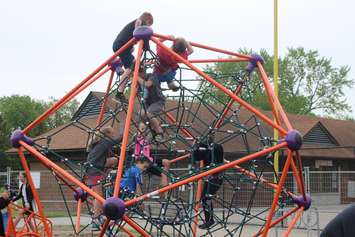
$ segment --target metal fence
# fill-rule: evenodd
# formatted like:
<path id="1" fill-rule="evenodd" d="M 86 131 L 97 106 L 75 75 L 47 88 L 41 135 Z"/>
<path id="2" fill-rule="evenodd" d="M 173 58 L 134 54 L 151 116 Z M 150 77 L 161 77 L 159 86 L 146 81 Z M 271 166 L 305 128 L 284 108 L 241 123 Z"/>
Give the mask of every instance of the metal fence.
<path id="1" fill-rule="evenodd" d="M 355 171 L 309 171 L 305 170 L 305 183 L 307 191 L 312 195 L 313 203 L 315 206 L 338 205 L 351 203 L 355 201 Z M 237 195 L 237 199 L 241 205 L 250 200 L 250 195 L 254 194 L 255 187 L 255 183 L 250 180 L 246 179 L 234 172 L 225 172 L 228 182 L 225 181 L 223 187 L 219 190 L 219 195 L 224 197 L 225 200 L 233 200 L 233 195 Z M 44 203 L 61 203 L 62 197 L 58 180 L 54 178 L 51 172 L 47 170 L 41 171 L 31 171 L 38 189 L 40 196 Z M 18 176 L 20 171 L 14 171 L 9 169 L 4 172 L 0 172 L 0 187 L 4 187 L 4 185 L 8 185 L 13 189 L 17 189 L 19 186 Z M 255 193 L 255 206 L 267 206 L 269 201 L 273 194 L 273 190 L 262 185 L 259 185 Z M 292 173 L 287 176 L 285 186 L 290 191 L 298 194 L 298 191 Z M 146 184 L 150 186 L 149 189 L 159 187 L 159 179 L 155 177 L 150 177 L 146 176 L 144 179 Z M 184 195 L 188 197 L 188 193 L 191 189 L 188 184 L 179 188 L 179 195 Z M 71 202 L 73 192 L 64 185 L 62 185 L 63 191 Z M 263 177 L 269 180 L 273 180 L 273 173 L 264 172 Z M 176 169 L 172 171 L 179 176 L 179 173 L 186 173 L 188 169 Z M 237 194 L 234 189 L 238 189 Z"/>
<path id="2" fill-rule="evenodd" d="M 344 208 L 345 204 L 355 202 L 355 171 L 310 171 L 305 168 L 305 183 L 307 192 L 311 194 L 313 202 L 311 211 L 305 213 L 299 222 L 298 228 L 317 229 L 321 228 L 340 211 Z M 246 205 L 252 197 L 254 200 L 253 207 L 270 207 L 273 195 L 273 190 L 260 184 L 254 194 L 255 182 L 245 180 L 235 172 L 230 171 L 225 173 L 228 178 L 228 182 L 224 182 L 223 187 L 219 191 L 218 195 L 223 198 L 225 202 L 235 202 L 235 205 L 241 206 Z M 74 209 L 76 203 L 73 198 L 73 191 L 66 186 L 61 184 L 53 175 L 49 170 L 42 171 L 33 171 L 34 180 L 45 210 L 50 212 L 65 211 L 63 196 L 66 200 L 69 209 Z M 7 185 L 16 190 L 19 186 L 18 176 L 20 171 L 8 170 L 4 172 L 0 172 L 0 187 Z M 178 195 L 187 201 L 191 199 L 194 187 L 190 185 L 185 185 L 174 191 Z M 285 185 L 290 192 L 299 193 L 296 189 L 296 183 L 291 172 L 287 177 Z M 144 177 L 146 185 L 150 184 L 150 189 L 159 187 L 159 179 L 155 177 Z M 263 172 L 263 177 L 269 180 L 273 180 L 273 173 L 267 173 Z M 187 173 L 188 169 L 176 169 L 174 174 Z"/>

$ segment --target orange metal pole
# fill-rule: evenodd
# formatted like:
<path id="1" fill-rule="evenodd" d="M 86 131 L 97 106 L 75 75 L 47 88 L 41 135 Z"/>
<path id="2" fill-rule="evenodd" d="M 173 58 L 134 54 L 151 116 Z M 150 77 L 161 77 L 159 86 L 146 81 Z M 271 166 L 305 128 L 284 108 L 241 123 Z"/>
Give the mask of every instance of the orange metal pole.
<path id="1" fill-rule="evenodd" d="M 261 63 L 257 61 L 257 65 L 266 90 L 269 95 L 272 98 L 275 105 L 283 120 L 286 126 L 289 131 L 292 130 L 292 126 L 289 121 L 279 101 L 278 97 L 277 97 L 272 89 L 270 84 L 267 78 L 267 76 Z"/>
<path id="2" fill-rule="evenodd" d="M 173 115 L 169 112 L 166 112 L 166 115 L 169 120 L 173 123 L 176 123 L 177 122 Z M 191 133 L 187 130 L 184 128 L 181 129 L 184 134 L 190 138 L 193 138 L 195 141 L 195 139 Z"/>
<path id="3" fill-rule="evenodd" d="M 251 59 L 251 56 L 241 54 L 230 51 L 225 50 L 217 48 L 204 45 L 192 42 L 189 42 L 192 46 L 209 50 L 225 54 L 242 58 Z M 169 36 L 165 36 L 157 33 L 154 33 L 153 36 L 163 39 L 168 40 L 172 40 Z"/>
<path id="4" fill-rule="evenodd" d="M 291 231 L 301 216 L 304 210 L 304 207 L 301 207 L 294 218 L 289 225 L 284 235 L 282 236 L 287 237 L 288 237 Z"/>
<path id="5" fill-rule="evenodd" d="M 131 237 L 136 237 L 136 235 L 135 235 L 129 230 L 121 225 L 122 226 L 118 226 L 116 223 L 115 225 L 119 228 L 125 232 Z M 104 232 L 103 229 L 101 230 L 98 237 L 103 237 L 103 236 L 105 233 L 105 231 Z M 108 225 L 110 221 L 110 220 L 107 219 L 104 224 L 105 229 L 104 227 L 105 230 L 106 230 L 107 226 L 105 225 Z"/>
<path id="6" fill-rule="evenodd" d="M 126 232 L 130 237 L 136 237 L 136 235 L 135 235 L 129 230 L 123 226 L 120 226 L 119 228 Z"/>
<path id="7" fill-rule="evenodd" d="M 185 159 L 191 156 L 189 155 L 191 154 L 187 154 L 183 155 L 174 159 L 170 160 L 171 163 L 176 163 L 178 161 L 184 160 Z"/>
<path id="8" fill-rule="evenodd" d="M 106 109 L 107 103 L 109 98 L 109 94 L 111 87 L 114 75 L 114 70 L 112 70 L 110 76 L 108 84 L 106 91 L 105 97 L 103 102 L 99 116 L 97 122 L 97 126 L 101 123 Z"/>
<path id="9" fill-rule="evenodd" d="M 193 232 L 193 236 L 196 237 L 197 233 L 198 217 L 198 215 L 197 214 L 200 208 L 200 201 L 202 196 L 203 186 L 203 180 L 201 179 L 199 179 L 198 182 L 196 194 L 196 204 L 194 210 L 195 211 L 195 215 L 192 232 Z M 204 162 L 202 161 L 200 161 L 200 168 L 203 168 L 204 166 Z"/>
<path id="10" fill-rule="evenodd" d="M 281 217 L 280 217 L 277 219 L 272 223 L 271 223 L 270 227 L 273 227 L 279 223 L 283 220 L 290 216 L 292 214 L 300 208 L 298 207 L 296 207 L 292 209 Z M 264 230 L 262 230 L 260 231 L 252 237 L 256 237 L 262 234 Z"/>
<path id="11" fill-rule="evenodd" d="M 81 210 L 81 206 L 82 202 L 80 198 L 79 197 L 77 204 L 77 209 L 76 224 L 76 229 L 75 227 L 76 234 L 79 234 L 80 230 L 80 222 Z"/>
<path id="12" fill-rule="evenodd" d="M 46 166 L 55 172 L 59 173 L 61 176 L 69 180 L 87 192 L 96 199 L 100 202 L 102 203 L 104 202 L 104 198 L 99 195 L 91 189 L 79 181 L 69 173 L 62 168 L 57 165 L 39 152 L 34 148 L 26 143 L 22 141 L 18 142 L 29 152 L 34 156 Z"/>
<path id="13" fill-rule="evenodd" d="M 287 173 L 289 169 L 291 163 L 292 157 L 292 153 L 289 149 L 288 151 L 288 156 L 286 160 L 285 166 L 284 166 L 280 180 L 278 185 L 279 185 L 274 196 L 272 204 L 267 220 L 265 227 L 265 229 L 262 236 L 265 237 L 266 237 L 270 227 L 273 217 L 274 212 L 276 208 L 279 197 L 286 179 Z"/>
<path id="14" fill-rule="evenodd" d="M 245 62 L 250 61 L 246 58 L 227 58 L 223 59 L 223 58 L 221 59 L 192 59 L 188 61 L 191 63 L 208 63 L 225 62 Z"/>
<path id="15" fill-rule="evenodd" d="M 202 71 L 182 57 L 176 53 L 166 46 L 161 42 L 155 38 L 152 38 L 152 41 L 169 52 L 181 62 L 192 69 L 197 73 L 208 81 L 223 92 L 229 96 L 234 100 L 256 115 L 270 125 L 276 129 L 279 130 L 280 133 L 284 134 L 288 133 L 281 126 L 275 123 L 270 119 L 264 115 L 259 111 L 249 104 L 235 95 L 229 90 Z"/>
<path id="16" fill-rule="evenodd" d="M 223 120 L 227 114 L 233 104 L 234 100 L 232 99 L 230 99 L 225 110 L 223 112 L 221 116 L 214 127 L 215 128 L 219 128 Z M 240 92 L 242 88 L 242 85 L 238 85 L 238 86 L 235 92 L 233 93 L 237 96 Z"/>
<path id="17" fill-rule="evenodd" d="M 301 185 L 301 190 L 303 190 L 303 196 L 305 200 L 306 198 L 306 190 L 304 181 L 303 170 L 302 160 L 300 155 L 299 151 L 296 151 L 296 155 L 298 167 L 298 172 L 300 177 L 301 183 L 302 187 Z"/>
<path id="18" fill-rule="evenodd" d="M 126 216 L 123 216 L 123 220 L 125 220 L 127 224 L 133 227 L 137 232 L 141 234 L 141 236 L 145 236 L 149 237 L 148 233 L 144 230 L 138 225 L 136 223 Z M 103 237 L 109 224 L 110 220 L 108 219 L 106 219 L 103 225 L 98 237 Z M 119 228 L 126 232 L 129 236 L 131 236 L 135 237 L 135 235 L 127 229 L 122 226 L 119 226 Z"/>
<path id="19" fill-rule="evenodd" d="M 233 166 L 238 170 L 245 175 L 246 175 L 254 179 L 257 179 L 257 176 L 251 172 L 237 165 Z M 260 180 L 263 183 L 271 187 L 272 188 L 276 189 L 280 186 L 276 184 L 268 181 L 265 179 L 261 177 Z M 225 160 L 225 162 L 229 163 L 230 161 Z"/>
<path id="20" fill-rule="evenodd" d="M 26 174 L 27 180 L 31 188 L 32 193 L 38 209 L 39 214 L 40 212 L 41 219 L 43 223 L 45 231 L 47 234 L 47 236 L 51 236 L 51 232 L 46 221 L 45 214 L 44 216 L 44 211 L 42 207 L 41 202 L 39 198 L 38 194 L 33 181 L 26 159 L 23 152 L 22 148 L 18 148 L 18 154 L 20 158 L 21 163 L 24 169 Z M 22 143 L 25 143 L 21 141 L 19 141 Z"/>
<path id="21" fill-rule="evenodd" d="M 8 220 L 6 232 L 6 236 L 9 236 L 14 235 L 14 237 L 16 233 L 15 228 L 12 217 L 12 212 L 11 208 L 12 204 L 10 206 L 9 204 L 7 208 L 8 214 Z"/>
<path id="22" fill-rule="evenodd" d="M 300 173 L 299 173 L 297 168 L 295 164 L 293 158 L 291 162 L 291 167 L 293 171 L 294 177 L 295 175 L 297 185 L 299 190 L 303 196 L 305 198 L 306 198 L 305 193 L 305 191 L 303 181 L 300 176 Z"/>
<path id="23" fill-rule="evenodd" d="M 284 147 L 288 145 L 285 141 L 281 143 L 276 145 L 272 147 L 267 148 L 261 151 L 246 156 L 237 160 L 231 162 L 206 171 L 175 183 L 169 185 L 162 188 L 146 194 L 140 196 L 131 200 L 129 200 L 125 202 L 125 206 L 127 207 L 145 199 L 147 199 L 151 197 L 178 187 L 194 181 L 202 178 L 222 171 L 226 169 L 231 168 L 235 165 L 243 163 L 256 158 L 263 155 L 274 151 Z"/>
<path id="24" fill-rule="evenodd" d="M 89 86 L 94 82 L 100 78 L 107 72 L 111 70 L 111 67 L 108 67 L 101 71 L 93 77 L 83 85 L 79 88 L 78 89 L 75 93 L 70 96 L 59 105 L 58 104 L 58 108 L 59 108 L 68 102 L 75 97 Z"/>
<path id="25" fill-rule="evenodd" d="M 123 171 L 124 163 L 126 155 L 126 151 L 128 143 L 129 136 L 129 132 L 131 121 L 132 116 L 134 108 L 134 101 L 136 96 L 137 88 L 137 84 L 139 73 L 140 61 L 141 55 L 142 57 L 143 45 L 143 40 L 139 41 L 138 51 L 136 59 L 135 66 L 134 70 L 130 96 L 129 101 L 125 123 L 125 125 L 122 142 L 120 156 L 117 173 L 114 188 L 114 197 L 119 197 L 121 177 L 123 173 Z"/>
<path id="26" fill-rule="evenodd" d="M 254 174 L 247 170 L 240 167 L 241 166 L 235 165 L 234 168 L 243 173 L 243 174 L 248 176 L 254 179 L 258 178 Z M 266 185 L 271 187 L 272 188 L 277 189 L 278 187 L 278 185 L 273 183 L 272 182 L 267 180 L 263 178 L 260 178 L 260 181 Z M 191 155 L 192 154 L 185 154 L 185 155 L 178 157 L 172 160 L 169 161 L 172 163 L 174 163 L 181 160 L 185 159 Z M 227 163 L 229 163 L 231 161 L 225 160 L 223 160 Z M 288 194 L 292 194 L 291 192 L 287 191 Z"/>
<path id="27" fill-rule="evenodd" d="M 195 216 L 192 229 L 193 235 L 194 236 L 196 236 L 197 232 L 198 219 L 198 215 L 197 214 L 200 208 L 200 202 L 202 194 L 203 188 L 203 180 L 199 178 L 196 193 L 196 204 L 194 208 L 195 214 Z M 194 142 L 192 143 L 195 143 L 195 139 L 193 136 L 187 129 L 183 128 L 182 127 L 182 132 L 189 137 L 194 139 Z M 173 122 L 174 123 L 176 123 L 176 120 L 173 115 L 171 115 L 168 111 L 166 114 L 169 120 Z M 204 165 L 203 161 L 200 161 L 200 168 L 203 168 L 204 166 Z"/>
<path id="28" fill-rule="evenodd" d="M 98 236 L 99 237 L 103 237 L 109 224 L 110 220 L 108 219 L 107 218 L 102 226 L 101 230 Z"/>
<path id="29" fill-rule="evenodd" d="M 125 222 L 137 230 L 143 237 L 150 237 L 150 235 L 138 225 L 132 220 L 126 216 L 124 216 L 123 219 Z"/>
<path id="30" fill-rule="evenodd" d="M 264 74 L 261 74 L 262 81 L 265 88 L 267 97 L 275 120 L 278 125 L 281 125 L 281 122 L 279 116 L 279 111 L 278 113 L 279 106 L 276 105 L 274 99 L 276 96 L 274 92 L 271 88 L 271 86 L 268 80 L 266 73 L 262 73 Z M 261 66 L 261 63 L 260 64 Z"/>
<path id="31" fill-rule="evenodd" d="M 124 46 L 117 51 L 109 58 L 102 64 L 85 78 L 85 79 L 76 86 L 61 99 L 59 100 L 54 104 L 46 111 L 35 120 L 26 127 L 23 131 L 25 134 L 27 133 L 36 126 L 53 113 L 57 110 L 58 110 L 60 104 L 64 101 L 70 96 L 84 84 L 99 72 L 113 60 L 122 52 L 124 51 L 136 42 L 135 38 L 130 40 Z"/>
<path id="32" fill-rule="evenodd" d="M 99 201 L 99 202 L 104 203 L 105 199 L 101 196 L 99 195 L 91 189 L 79 181 L 74 177 L 71 175 L 66 171 L 51 161 L 39 152 L 34 148 L 30 146 L 26 143 L 22 141 L 18 142 L 29 152 L 41 162 L 45 164 L 45 166 L 46 166 L 53 171 L 58 173 L 75 184 L 81 188 L 93 197 Z M 130 225 L 134 228 L 135 228 L 140 234 L 142 230 L 141 228 L 137 228 L 137 225 L 134 226 Z M 122 218 L 129 224 L 126 220 L 129 219 L 126 215 Z"/>

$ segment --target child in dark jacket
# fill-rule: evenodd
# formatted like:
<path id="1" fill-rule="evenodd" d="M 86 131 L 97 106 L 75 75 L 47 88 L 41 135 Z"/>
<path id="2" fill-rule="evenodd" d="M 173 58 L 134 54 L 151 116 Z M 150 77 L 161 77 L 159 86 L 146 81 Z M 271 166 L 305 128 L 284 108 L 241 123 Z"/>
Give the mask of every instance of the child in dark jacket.
<path id="1" fill-rule="evenodd" d="M 144 12 L 139 18 L 134 20 L 126 25 L 117 36 L 113 44 L 113 51 L 116 52 L 122 47 L 130 40 L 133 38 L 133 33 L 136 28 L 143 25 L 150 26 L 153 24 L 153 18 L 152 14 L 148 12 Z M 132 67 L 134 63 L 135 58 L 132 54 L 133 50 L 133 45 L 121 53 L 119 55 L 121 61 L 125 69 L 121 77 L 121 79 L 116 96 L 116 100 L 127 103 L 127 101 L 123 93 L 128 81 L 130 75 L 132 71 Z"/>
<path id="2" fill-rule="evenodd" d="M 207 229 L 215 223 L 214 218 L 214 213 L 213 209 L 212 196 L 216 195 L 218 191 L 222 185 L 224 180 L 222 172 L 208 176 L 204 183 L 201 200 L 204 213 L 205 217 L 205 222 L 198 227 L 202 229 Z M 224 163 L 224 153 L 222 145 L 214 142 L 214 134 L 212 133 L 207 136 L 207 141 L 199 144 L 198 149 L 194 150 L 194 157 L 196 161 L 204 160 L 204 167 L 208 166 L 212 164 L 220 165 Z"/>
<path id="3" fill-rule="evenodd" d="M 105 127 L 100 130 L 101 134 L 95 133 L 89 142 L 89 153 L 87 157 L 87 163 L 86 174 L 88 178 L 88 182 L 89 184 L 95 192 L 102 196 L 103 194 L 102 189 L 102 185 L 98 182 L 105 179 L 110 170 L 115 167 L 118 163 L 118 159 L 115 157 L 108 157 L 108 155 L 114 145 L 120 143 L 122 139 L 122 135 L 115 137 L 114 131 L 112 127 Z M 102 212 L 102 206 L 96 199 L 94 202 L 94 218 L 99 216 Z"/>
<path id="4" fill-rule="evenodd" d="M 145 111 L 142 111 L 142 118 L 144 119 L 148 118 L 151 124 L 151 126 L 156 135 L 155 136 L 155 140 L 158 142 L 163 142 L 163 130 L 161 126 L 157 116 L 163 111 L 165 104 L 166 99 L 162 91 L 160 83 L 156 75 L 152 74 L 144 75 L 144 73 L 140 73 L 140 75 L 138 78 L 138 83 L 147 90 L 147 95 L 144 99 L 144 103 Z"/>

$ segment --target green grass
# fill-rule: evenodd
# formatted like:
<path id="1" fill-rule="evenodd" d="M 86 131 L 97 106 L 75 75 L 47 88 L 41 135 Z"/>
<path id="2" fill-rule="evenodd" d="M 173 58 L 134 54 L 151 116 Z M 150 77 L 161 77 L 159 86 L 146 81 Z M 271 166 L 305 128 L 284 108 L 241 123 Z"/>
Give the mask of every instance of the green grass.
<path id="1" fill-rule="evenodd" d="M 49 218 L 62 217 L 68 217 L 68 213 L 65 211 L 45 211 L 45 216 Z"/>

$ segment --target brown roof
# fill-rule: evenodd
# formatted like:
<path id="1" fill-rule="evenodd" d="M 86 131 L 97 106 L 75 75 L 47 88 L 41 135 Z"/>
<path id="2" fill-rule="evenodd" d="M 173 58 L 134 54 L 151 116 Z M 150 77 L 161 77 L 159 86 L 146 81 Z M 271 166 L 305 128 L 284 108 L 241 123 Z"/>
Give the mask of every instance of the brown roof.
<path id="1" fill-rule="evenodd" d="M 288 117 L 293 127 L 298 130 L 304 135 L 312 129 L 316 124 L 321 123 L 329 132 L 340 146 L 331 148 L 316 144 L 304 144 L 301 154 L 306 157 L 323 158 L 334 158 L 355 159 L 353 148 L 342 148 L 345 147 L 355 147 L 355 123 L 351 121 L 338 120 L 301 115 L 287 114 Z M 51 139 L 50 148 L 58 151 L 79 150 L 85 149 L 88 137 L 88 129 L 94 128 L 96 124 L 97 116 L 84 117 L 78 120 L 80 123 L 73 121 L 41 135 L 39 138 L 44 138 L 52 134 Z M 245 128 L 239 128 L 228 123 L 220 128 L 221 134 L 217 133 L 217 139 L 224 139 L 229 136 L 233 131 L 235 135 L 243 129 L 250 130 L 245 136 L 237 136 L 224 144 L 225 151 L 233 153 L 238 152 L 245 151 L 246 147 L 244 141 L 247 140 L 251 148 L 261 147 L 260 138 L 252 133 L 258 133 L 258 129 L 255 125 L 255 121 L 251 117 L 251 113 L 245 109 L 236 107 L 238 124 L 243 124 Z M 192 126 L 188 128 L 195 136 L 209 128 L 203 123 L 211 124 L 216 116 L 205 107 L 198 109 L 198 104 L 192 104 L 189 102 L 184 102 L 184 106 L 179 108 L 179 112 L 176 108 L 177 102 L 170 100 L 166 102 L 165 111 L 170 111 L 176 117 L 178 114 L 183 126 L 185 121 L 191 122 L 192 116 L 196 114 L 196 120 L 188 125 Z M 272 136 L 272 127 L 261 122 L 265 136 Z M 188 146 L 178 139 L 176 141 L 176 149 L 187 149 Z M 108 105 L 108 110 L 115 110 L 117 104 L 110 99 Z M 94 96 L 101 99 L 105 93 L 97 92 L 92 92 L 89 96 Z M 116 118 L 122 122 L 125 118 L 125 113 L 123 110 Z M 269 111 L 260 111 L 271 119 L 273 114 Z M 210 106 L 209 109 L 214 110 L 221 111 L 221 106 Z M 175 134 L 172 129 L 167 129 L 167 136 Z M 39 144 L 46 145 L 45 138 L 38 141 Z M 118 124 L 114 123 L 115 130 L 118 131 Z M 134 109 L 138 110 L 138 100 Z M 227 116 L 233 115 L 231 110 Z M 178 133 L 185 138 L 184 133 Z M 135 132 L 133 127 L 131 133 Z M 112 118 L 108 123 L 112 123 Z M 234 115 L 233 120 L 237 119 Z M 135 119 L 136 115 L 131 118 Z M 191 141 L 186 142 L 191 144 Z"/>

